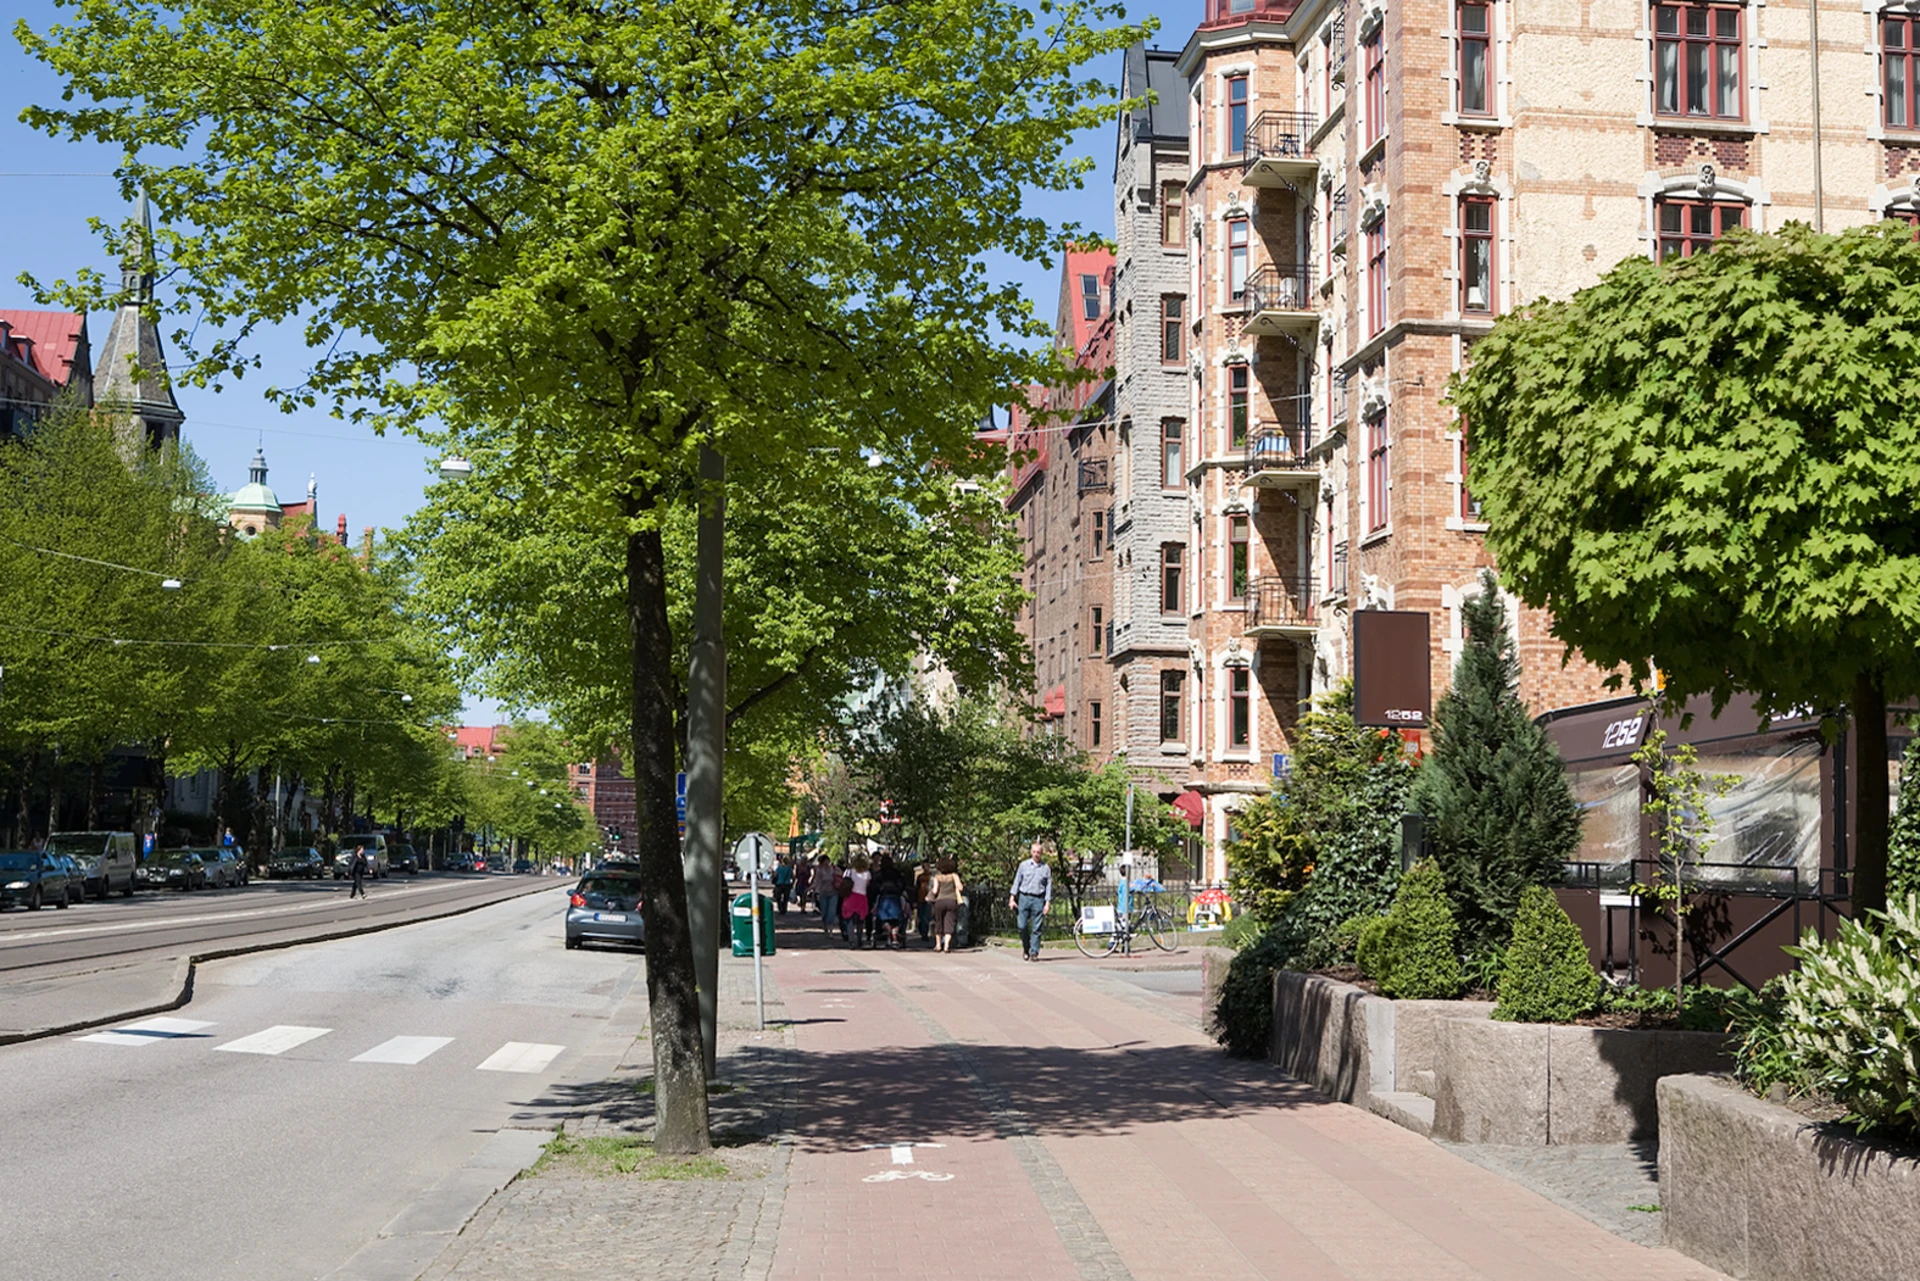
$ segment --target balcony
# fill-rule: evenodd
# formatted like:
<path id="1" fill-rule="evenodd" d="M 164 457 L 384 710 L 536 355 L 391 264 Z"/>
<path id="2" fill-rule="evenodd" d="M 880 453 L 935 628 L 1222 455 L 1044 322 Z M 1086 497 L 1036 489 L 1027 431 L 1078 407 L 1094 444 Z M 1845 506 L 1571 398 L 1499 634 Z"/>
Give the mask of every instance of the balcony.
<path id="1" fill-rule="evenodd" d="M 1346 81 L 1348 55 L 1347 49 L 1345 17 L 1344 12 L 1335 18 L 1332 26 L 1328 52 L 1330 77 L 1333 83 L 1345 85 Z"/>
<path id="2" fill-rule="evenodd" d="M 1298 342 L 1310 341 L 1318 327 L 1320 316 L 1314 305 L 1312 293 L 1312 270 L 1310 264 L 1267 264 L 1256 269 L 1249 279 L 1242 299 L 1247 332 L 1257 336 L 1286 336 Z"/>
<path id="3" fill-rule="evenodd" d="M 1080 461 L 1078 468 L 1078 491 L 1083 494 L 1094 492 L 1104 492 L 1110 488 L 1110 460 L 1102 458 Z"/>
<path id="4" fill-rule="evenodd" d="M 1311 458 L 1312 440 L 1311 418 L 1305 411 L 1304 399 L 1295 399 L 1297 422 L 1258 425 L 1248 434 L 1245 453 L 1245 485 L 1275 488 L 1299 487 L 1312 488 L 1318 486 L 1320 478 L 1316 462 Z"/>
<path id="5" fill-rule="evenodd" d="M 1312 585 L 1306 577 L 1260 576 L 1249 582 L 1245 610 L 1244 634 L 1250 637 L 1301 640 L 1311 639 L 1316 632 Z"/>
<path id="6" fill-rule="evenodd" d="M 1266 111 L 1257 116 L 1248 127 L 1243 156 L 1243 183 L 1248 186 L 1268 188 L 1287 187 L 1309 200 L 1319 171 L 1319 161 L 1308 152 L 1307 141 L 1318 125 L 1317 117 L 1309 113 L 1286 111 Z"/>

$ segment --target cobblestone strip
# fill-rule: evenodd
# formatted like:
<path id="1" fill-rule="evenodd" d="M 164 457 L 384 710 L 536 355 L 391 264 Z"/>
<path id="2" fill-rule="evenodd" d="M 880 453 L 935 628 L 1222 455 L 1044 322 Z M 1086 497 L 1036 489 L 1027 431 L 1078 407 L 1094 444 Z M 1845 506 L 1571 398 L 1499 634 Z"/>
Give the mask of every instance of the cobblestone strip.
<path id="1" fill-rule="evenodd" d="M 896 1001 L 967 1075 L 977 1097 L 992 1118 L 996 1130 L 1014 1153 L 1083 1281 L 1132 1281 L 1132 1275 L 1075 1187 L 1045 1146 L 1032 1123 L 1000 1085 L 984 1071 L 968 1048 L 878 970 L 868 970 L 878 989 Z"/>

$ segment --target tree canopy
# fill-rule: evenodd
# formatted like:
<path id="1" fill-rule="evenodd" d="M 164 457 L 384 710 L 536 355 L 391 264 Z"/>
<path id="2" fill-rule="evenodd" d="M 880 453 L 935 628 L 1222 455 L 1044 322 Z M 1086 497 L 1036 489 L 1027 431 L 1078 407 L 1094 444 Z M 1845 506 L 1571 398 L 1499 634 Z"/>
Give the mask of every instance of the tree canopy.
<path id="1" fill-rule="evenodd" d="M 1569 300 L 1537 303 L 1499 322 L 1452 385 L 1450 398 L 1472 430 L 1473 487 L 1490 521 L 1488 540 L 1507 584 L 1525 603 L 1550 610 L 1556 635 L 1600 666 L 1651 689 L 1657 668 L 1667 700 L 1751 693 L 1764 714 L 1849 711 L 1861 761 L 1885 758 L 1887 697 L 1920 693 L 1920 526 L 1912 518 L 1920 477 L 1920 251 L 1906 226 L 1862 228 L 1831 236 L 1791 222 L 1778 234 L 1731 233 L 1709 253 L 1664 263 L 1631 257 Z M 1853 894 L 1856 909 L 1884 905 L 1887 803 L 1885 770 L 1858 769 Z"/>

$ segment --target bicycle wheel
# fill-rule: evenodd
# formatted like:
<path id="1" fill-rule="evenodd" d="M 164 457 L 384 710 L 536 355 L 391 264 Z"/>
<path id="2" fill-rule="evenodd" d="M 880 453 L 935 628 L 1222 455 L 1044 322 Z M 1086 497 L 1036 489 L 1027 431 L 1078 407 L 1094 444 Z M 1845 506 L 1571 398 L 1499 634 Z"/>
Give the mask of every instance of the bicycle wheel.
<path id="1" fill-rule="evenodd" d="M 1167 912 L 1156 906 L 1142 912 L 1135 933 L 1145 934 L 1154 946 L 1169 952 L 1174 950 L 1174 928 L 1172 919 Z"/>
<path id="2" fill-rule="evenodd" d="M 1089 932 L 1084 929 L 1085 921 L 1075 921 L 1073 928 L 1073 939 L 1076 947 L 1082 954 L 1096 959 L 1103 958 L 1111 953 L 1118 939 L 1118 932 Z"/>

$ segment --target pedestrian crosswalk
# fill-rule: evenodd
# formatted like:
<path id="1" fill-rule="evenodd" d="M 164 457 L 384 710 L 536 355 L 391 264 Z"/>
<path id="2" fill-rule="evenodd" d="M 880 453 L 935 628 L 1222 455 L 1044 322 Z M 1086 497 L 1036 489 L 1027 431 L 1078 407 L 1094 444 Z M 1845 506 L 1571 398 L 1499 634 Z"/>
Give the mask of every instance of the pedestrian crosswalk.
<path id="1" fill-rule="evenodd" d="M 332 1028 L 297 1025 L 275 1025 L 220 1042 L 213 1022 L 165 1016 L 135 1021 L 75 1037 L 82 1042 L 132 1048 L 173 1041 L 219 1041 L 209 1047 L 214 1051 L 261 1056 L 278 1056 L 335 1033 Z M 396 1035 L 350 1056 L 348 1062 L 416 1066 L 456 1043 L 455 1037 L 428 1035 Z M 545 1071 L 568 1047 L 556 1044 L 507 1041 L 476 1064 L 476 1071 L 535 1074 Z"/>

